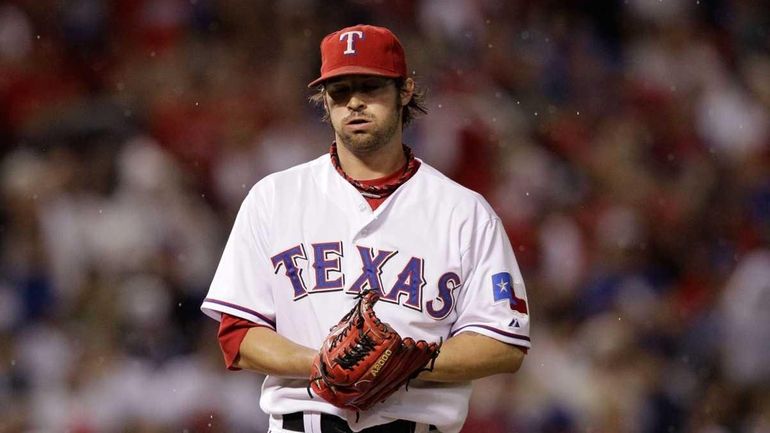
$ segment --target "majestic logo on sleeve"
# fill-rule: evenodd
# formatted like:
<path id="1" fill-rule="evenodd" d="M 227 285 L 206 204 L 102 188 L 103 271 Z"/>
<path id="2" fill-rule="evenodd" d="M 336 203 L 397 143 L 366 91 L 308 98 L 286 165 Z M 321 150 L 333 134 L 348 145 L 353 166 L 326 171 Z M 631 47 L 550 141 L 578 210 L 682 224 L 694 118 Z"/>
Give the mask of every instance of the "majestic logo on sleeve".
<path id="1" fill-rule="evenodd" d="M 363 39 L 364 35 L 362 31 L 348 31 L 340 34 L 339 41 L 346 41 L 346 48 L 343 54 L 348 55 L 356 54 L 356 51 L 354 47 L 354 43 L 357 35 L 358 39 Z"/>
<path id="2" fill-rule="evenodd" d="M 523 314 L 528 314 L 527 304 L 524 299 L 515 296 L 513 284 L 513 279 L 510 273 L 506 272 L 503 272 L 492 275 L 492 287 L 494 302 L 504 301 L 509 302 L 510 308 Z"/>
<path id="3" fill-rule="evenodd" d="M 441 276 L 436 284 L 437 295 L 423 304 L 423 290 L 427 283 L 425 279 L 425 260 L 418 257 L 411 257 L 399 272 L 395 274 L 395 282 L 389 287 L 383 287 L 382 274 L 389 261 L 399 253 L 395 251 L 377 250 L 359 245 L 355 245 L 361 265 L 351 284 L 345 289 L 346 277 L 342 270 L 343 247 L 341 242 L 312 243 L 312 256 L 309 256 L 303 244 L 296 245 L 271 257 L 273 269 L 276 274 L 282 271 L 291 283 L 294 301 L 304 298 L 307 294 L 345 290 L 349 293 L 359 293 L 366 289 L 374 290 L 380 293 L 380 300 L 399 305 L 422 312 L 425 304 L 425 310 L 429 316 L 437 320 L 442 320 L 450 314 L 455 304 L 455 290 L 461 286 L 461 280 L 457 274 L 450 272 Z M 312 261 L 312 270 L 310 274 L 315 276 L 315 284 L 310 290 L 307 286 L 300 261 L 308 262 Z"/>

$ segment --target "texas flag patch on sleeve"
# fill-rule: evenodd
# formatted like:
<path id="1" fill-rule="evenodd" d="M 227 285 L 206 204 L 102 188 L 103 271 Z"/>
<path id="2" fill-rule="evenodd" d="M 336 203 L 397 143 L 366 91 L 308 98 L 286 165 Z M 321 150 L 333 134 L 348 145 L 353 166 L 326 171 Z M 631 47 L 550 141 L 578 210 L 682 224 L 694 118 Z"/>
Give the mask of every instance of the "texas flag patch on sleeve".
<path id="1" fill-rule="evenodd" d="M 515 295 L 513 287 L 513 279 L 510 273 L 506 272 L 503 272 L 492 275 L 492 286 L 494 302 L 504 301 L 508 301 L 511 309 L 519 312 L 523 314 L 528 314 L 526 302 L 524 299 L 518 298 Z"/>

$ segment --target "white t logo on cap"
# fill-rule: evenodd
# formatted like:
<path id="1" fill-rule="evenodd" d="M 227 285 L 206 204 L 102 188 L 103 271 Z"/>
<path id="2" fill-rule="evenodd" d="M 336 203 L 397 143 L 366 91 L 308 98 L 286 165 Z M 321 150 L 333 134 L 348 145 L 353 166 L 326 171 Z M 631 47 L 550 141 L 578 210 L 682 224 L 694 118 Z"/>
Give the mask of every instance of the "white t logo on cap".
<path id="1" fill-rule="evenodd" d="M 359 39 L 363 39 L 363 31 L 348 31 L 340 35 L 340 41 L 347 39 L 347 45 L 346 49 L 342 54 L 355 54 L 355 51 L 353 47 L 353 43 L 355 39 L 354 36 L 358 36 Z"/>

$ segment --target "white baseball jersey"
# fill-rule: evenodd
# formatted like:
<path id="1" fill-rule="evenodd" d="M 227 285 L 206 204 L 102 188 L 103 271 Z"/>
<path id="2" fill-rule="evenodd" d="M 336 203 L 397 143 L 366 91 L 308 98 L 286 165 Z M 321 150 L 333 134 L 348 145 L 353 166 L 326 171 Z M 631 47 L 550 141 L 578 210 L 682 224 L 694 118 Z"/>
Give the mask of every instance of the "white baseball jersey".
<path id="1" fill-rule="evenodd" d="M 423 162 L 416 173 L 373 212 L 361 193 L 335 170 L 328 154 L 307 163 L 268 176 L 254 186 L 241 206 L 202 310 L 219 321 L 221 311 L 266 326 L 294 342 L 310 348 L 319 348 L 329 331 L 354 304 L 356 294 L 367 288 L 381 291 L 381 299 L 375 306 L 376 315 L 402 335 L 435 342 L 469 330 L 517 346 L 530 347 L 525 287 L 514 255 L 499 218 L 480 195 L 459 185 Z M 263 411 L 274 415 L 305 411 L 325 412 L 346 418 L 354 431 L 400 419 L 435 425 L 444 433 L 458 433 L 465 419 L 471 392 L 471 383 L 433 383 L 415 380 L 370 410 L 361 413 L 356 423 L 356 413 L 332 406 L 319 397 L 310 398 L 307 391 L 308 381 L 269 376 L 264 381 L 260 404 Z"/>

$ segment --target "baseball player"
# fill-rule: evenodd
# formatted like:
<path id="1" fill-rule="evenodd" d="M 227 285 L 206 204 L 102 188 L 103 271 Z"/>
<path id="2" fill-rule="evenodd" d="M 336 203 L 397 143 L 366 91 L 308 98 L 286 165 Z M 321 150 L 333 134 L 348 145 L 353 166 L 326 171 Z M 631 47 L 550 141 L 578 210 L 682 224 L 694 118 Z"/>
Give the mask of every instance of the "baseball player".
<path id="1" fill-rule="evenodd" d="M 219 339 L 228 369 L 250 369 L 266 375 L 259 407 L 269 415 L 271 433 L 310 432 L 459 432 L 466 418 L 473 379 L 517 371 L 530 344 L 527 299 L 520 270 L 499 218 L 479 194 L 462 187 L 416 157 L 402 142 L 403 125 L 420 109 L 413 79 L 408 77 L 404 51 L 397 37 L 385 28 L 359 24 L 330 34 L 321 41 L 322 74 L 308 86 L 316 89 L 334 133 L 330 152 L 306 163 L 265 177 L 251 189 L 240 209 L 202 310 L 220 323 Z M 360 294 L 373 291 L 380 295 L 375 314 L 402 336 L 442 344 L 431 371 L 426 371 L 368 410 L 357 411 L 334 405 L 310 391 L 307 383 L 318 354 L 331 329 L 361 298 Z"/>

